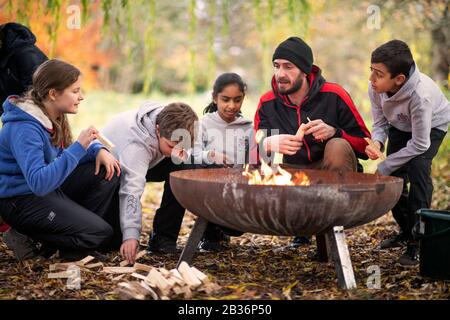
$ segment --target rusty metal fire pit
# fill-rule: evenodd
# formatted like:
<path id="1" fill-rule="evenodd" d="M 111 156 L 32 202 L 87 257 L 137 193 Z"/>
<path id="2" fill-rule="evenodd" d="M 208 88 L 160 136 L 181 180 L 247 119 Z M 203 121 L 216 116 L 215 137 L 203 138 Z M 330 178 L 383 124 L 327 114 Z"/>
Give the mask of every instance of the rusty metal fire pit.
<path id="1" fill-rule="evenodd" d="M 340 174 L 336 172 L 313 170 L 301 170 L 311 179 L 311 185 L 305 186 L 248 185 L 248 178 L 242 177 L 242 169 L 202 169 L 178 171 L 171 173 L 170 182 L 173 193 L 182 206 L 198 216 L 196 223 L 180 258 L 179 262 L 184 261 L 191 263 L 198 244 L 208 221 L 244 232 L 271 235 L 293 236 L 298 235 L 316 235 L 319 255 L 323 260 L 332 259 L 335 263 L 340 286 L 347 289 L 356 287 L 350 258 L 343 230 L 365 224 L 387 213 L 395 204 L 401 195 L 403 182 L 400 178 L 359 173 L 350 173 Z M 296 173 L 295 169 L 286 169 L 291 173 Z"/>

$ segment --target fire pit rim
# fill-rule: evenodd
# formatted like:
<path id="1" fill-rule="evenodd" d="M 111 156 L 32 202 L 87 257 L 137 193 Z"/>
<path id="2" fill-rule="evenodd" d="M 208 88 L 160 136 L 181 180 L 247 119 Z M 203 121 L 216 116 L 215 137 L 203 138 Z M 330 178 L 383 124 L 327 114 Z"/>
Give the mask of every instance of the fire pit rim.
<path id="1" fill-rule="evenodd" d="M 292 188 L 303 188 L 305 189 L 331 187 L 360 188 L 365 186 L 368 187 L 375 187 L 378 185 L 383 185 L 387 183 L 398 183 L 403 180 L 397 177 L 389 176 L 380 176 L 376 176 L 376 180 L 369 182 L 338 182 L 312 183 L 308 186 L 302 185 L 294 185 L 256 184 L 250 185 L 253 187 L 269 187 Z M 219 181 L 202 178 L 200 174 L 206 171 L 216 170 L 225 171 L 225 170 L 239 173 L 244 171 L 240 168 L 202 168 L 200 169 L 191 169 L 176 171 L 170 173 L 174 178 L 191 181 L 194 177 L 186 177 L 186 173 L 182 172 L 196 172 L 195 180 L 199 182 L 204 182 L 218 184 L 230 184 L 250 186 L 248 183 L 237 181 Z M 330 173 L 330 171 L 313 169 L 294 169 L 294 171 L 301 171 L 307 174 L 317 172 L 325 173 Z M 375 176 L 374 174 L 357 172 L 351 172 L 347 174 L 354 174 L 371 176 Z"/>

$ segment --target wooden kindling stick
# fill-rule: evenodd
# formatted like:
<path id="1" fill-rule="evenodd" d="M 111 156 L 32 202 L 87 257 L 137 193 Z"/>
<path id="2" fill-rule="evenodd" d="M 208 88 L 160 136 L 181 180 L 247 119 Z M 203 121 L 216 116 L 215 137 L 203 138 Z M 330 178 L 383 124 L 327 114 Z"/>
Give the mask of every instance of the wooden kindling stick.
<path id="1" fill-rule="evenodd" d="M 374 143 L 371 139 L 366 137 L 366 138 L 363 139 L 370 145 L 368 146 L 370 146 L 374 149 L 377 154 L 377 155 L 380 159 L 384 161 L 385 159 L 386 161 L 386 158 L 384 154 L 376 147 Z"/>
<path id="2" fill-rule="evenodd" d="M 100 133 L 97 134 L 97 139 L 107 148 L 110 150 L 114 149 L 115 147 L 115 145 L 108 139 Z"/>

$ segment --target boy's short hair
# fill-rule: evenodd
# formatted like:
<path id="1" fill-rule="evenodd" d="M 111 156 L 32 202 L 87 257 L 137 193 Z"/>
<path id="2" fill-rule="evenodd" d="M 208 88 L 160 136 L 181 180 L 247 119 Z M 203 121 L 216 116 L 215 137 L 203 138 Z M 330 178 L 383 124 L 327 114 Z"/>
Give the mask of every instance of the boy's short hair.
<path id="1" fill-rule="evenodd" d="M 158 114 L 156 119 L 156 123 L 159 127 L 160 136 L 165 138 L 171 140 L 173 132 L 178 129 L 184 129 L 188 131 L 190 135 L 191 139 L 190 143 L 192 144 L 194 140 L 195 122 L 198 121 L 198 117 L 192 108 L 188 105 L 184 103 L 180 102 L 176 102 L 168 105 L 164 107 L 162 111 Z"/>
<path id="2" fill-rule="evenodd" d="M 383 63 L 387 68 L 391 74 L 391 79 L 400 74 L 404 74 L 408 78 L 410 70 L 414 63 L 413 57 L 411 52 L 407 44 L 400 40 L 391 40 L 374 50 L 371 55 L 371 63 Z"/>

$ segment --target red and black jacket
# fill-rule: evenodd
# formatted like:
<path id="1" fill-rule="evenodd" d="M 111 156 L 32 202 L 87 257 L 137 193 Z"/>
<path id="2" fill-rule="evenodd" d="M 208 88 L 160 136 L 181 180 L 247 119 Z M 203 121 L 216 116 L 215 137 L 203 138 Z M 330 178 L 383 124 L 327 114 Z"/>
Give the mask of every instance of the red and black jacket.
<path id="1" fill-rule="evenodd" d="M 272 80 L 272 89 L 261 97 L 254 119 L 255 131 L 259 129 L 266 129 L 269 137 L 272 129 L 278 129 L 280 134 L 290 134 L 295 135 L 301 123 L 308 123 L 307 116 L 312 120 L 320 119 L 337 129 L 335 136 L 343 138 L 349 142 L 358 158 L 367 159 L 365 152 L 366 142 L 363 137 L 371 137 L 362 118 L 348 93 L 339 85 L 328 82 L 322 77 L 320 68 L 314 65 L 312 71 L 308 76 L 310 90 L 300 105 L 293 105 L 287 95 L 280 95 L 274 76 Z M 284 155 L 283 163 L 304 164 L 315 162 L 323 158 L 326 141 L 316 141 L 311 133 L 304 137 L 304 145 L 294 156 Z"/>

